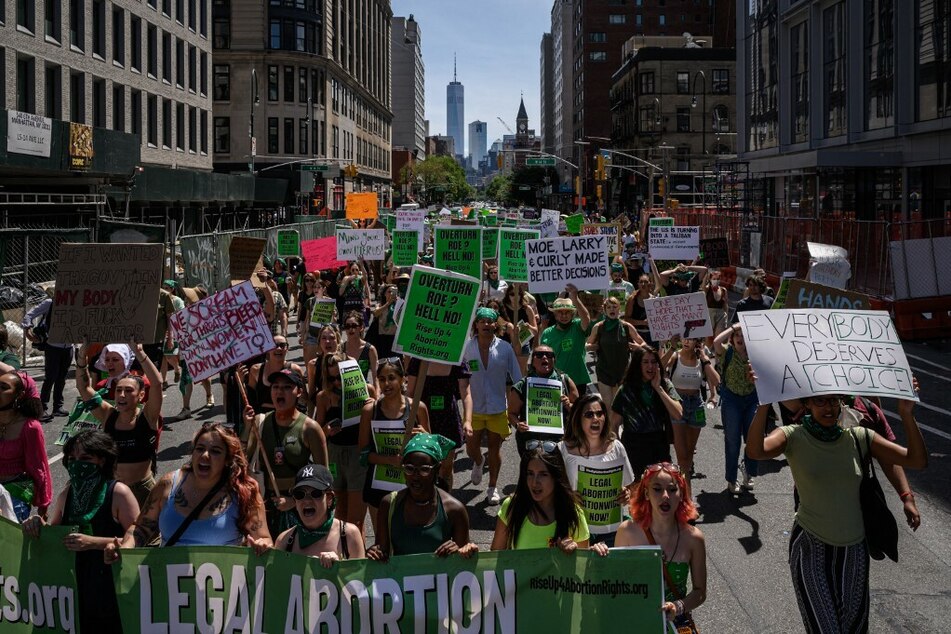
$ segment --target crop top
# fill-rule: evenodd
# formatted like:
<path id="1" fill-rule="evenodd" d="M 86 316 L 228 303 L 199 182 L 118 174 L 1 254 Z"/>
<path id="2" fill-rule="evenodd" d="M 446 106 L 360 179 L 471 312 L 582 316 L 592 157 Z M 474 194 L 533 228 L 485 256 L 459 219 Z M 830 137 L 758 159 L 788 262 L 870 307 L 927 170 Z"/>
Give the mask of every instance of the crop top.
<path id="1" fill-rule="evenodd" d="M 180 546 L 211 545 L 239 545 L 242 539 L 242 534 L 237 525 L 239 515 L 238 502 L 232 493 L 230 504 L 223 512 L 205 519 L 195 519 L 188 526 L 175 545 Z M 159 526 L 163 547 L 168 539 L 172 537 L 186 518 L 175 507 L 174 501 L 175 494 L 188 475 L 179 470 L 173 477 L 173 485 L 170 490 L 169 495 L 159 515 Z"/>
<path id="2" fill-rule="evenodd" d="M 700 390 L 703 376 L 703 367 L 699 358 L 694 366 L 684 364 L 680 359 L 678 354 L 672 369 L 670 378 L 676 390 Z"/>
<path id="3" fill-rule="evenodd" d="M 9 476 L 16 476 L 24 473 L 31 478 L 34 484 L 34 496 L 33 505 L 40 509 L 45 509 L 50 505 L 53 496 L 51 475 L 47 458 L 43 430 L 39 420 L 29 419 L 24 423 L 18 438 L 0 440 L 0 477 L 9 480 Z"/>
<path id="4" fill-rule="evenodd" d="M 134 428 L 130 430 L 117 430 L 116 425 L 119 414 L 118 410 L 113 409 L 106 420 L 103 428 L 105 432 L 111 436 L 115 442 L 118 450 L 117 463 L 121 464 L 138 463 L 152 460 L 156 453 L 156 449 L 158 432 L 151 428 L 144 412 L 140 412 L 136 418 Z"/>

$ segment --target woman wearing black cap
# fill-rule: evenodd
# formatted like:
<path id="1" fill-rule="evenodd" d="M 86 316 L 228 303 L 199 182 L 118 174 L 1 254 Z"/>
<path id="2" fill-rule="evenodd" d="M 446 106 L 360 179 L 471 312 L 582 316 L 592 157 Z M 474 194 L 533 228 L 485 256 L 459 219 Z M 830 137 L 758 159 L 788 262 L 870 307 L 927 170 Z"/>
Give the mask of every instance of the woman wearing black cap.
<path id="1" fill-rule="evenodd" d="M 335 517 L 336 500 L 332 487 L 333 478 L 328 468 L 317 464 L 309 464 L 299 469 L 291 493 L 301 523 L 283 532 L 275 542 L 275 549 L 318 558 L 323 567 L 330 568 L 334 561 L 351 559 L 361 559 L 365 557 L 365 546 L 360 529 L 355 525 Z"/>

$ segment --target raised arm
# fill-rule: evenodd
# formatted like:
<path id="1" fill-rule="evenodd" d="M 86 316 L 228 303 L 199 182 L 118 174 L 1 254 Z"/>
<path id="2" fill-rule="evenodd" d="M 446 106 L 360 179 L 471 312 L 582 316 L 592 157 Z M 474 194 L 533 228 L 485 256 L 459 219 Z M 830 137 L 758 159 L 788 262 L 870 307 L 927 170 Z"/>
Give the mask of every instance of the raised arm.
<path id="1" fill-rule="evenodd" d="M 898 412 L 901 418 L 906 438 L 907 448 L 898 445 L 887 440 L 879 434 L 874 435 L 871 450 L 874 457 L 881 463 L 886 463 L 912 469 L 923 469 L 927 467 L 928 455 L 924 440 L 913 413 L 915 402 L 911 400 L 899 399 L 898 404 Z M 914 386 L 917 392 L 917 379 Z"/>
<path id="2" fill-rule="evenodd" d="M 158 370 L 149 358 L 144 351 L 141 343 L 130 342 L 130 346 L 136 358 L 142 367 L 152 387 L 149 392 L 149 397 L 144 406 L 144 413 L 150 425 L 153 429 L 157 428 L 160 417 L 164 394 L 161 388 L 162 382 L 162 378 Z"/>

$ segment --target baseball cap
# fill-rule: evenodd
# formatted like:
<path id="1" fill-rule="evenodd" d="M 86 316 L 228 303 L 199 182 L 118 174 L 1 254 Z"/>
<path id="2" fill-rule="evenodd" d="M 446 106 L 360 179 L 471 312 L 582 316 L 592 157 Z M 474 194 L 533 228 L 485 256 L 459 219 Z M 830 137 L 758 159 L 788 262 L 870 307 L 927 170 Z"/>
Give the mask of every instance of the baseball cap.
<path id="1" fill-rule="evenodd" d="M 271 373 L 268 377 L 268 380 L 271 384 L 280 379 L 286 379 L 301 389 L 305 389 L 305 384 L 303 378 L 298 373 L 288 369 L 286 369 Z"/>
<path id="2" fill-rule="evenodd" d="M 310 487 L 319 490 L 325 491 L 332 488 L 333 481 L 333 477 L 328 468 L 320 464 L 308 464 L 301 468 L 297 473 L 295 479 L 295 483 L 291 491 L 305 487 Z"/>

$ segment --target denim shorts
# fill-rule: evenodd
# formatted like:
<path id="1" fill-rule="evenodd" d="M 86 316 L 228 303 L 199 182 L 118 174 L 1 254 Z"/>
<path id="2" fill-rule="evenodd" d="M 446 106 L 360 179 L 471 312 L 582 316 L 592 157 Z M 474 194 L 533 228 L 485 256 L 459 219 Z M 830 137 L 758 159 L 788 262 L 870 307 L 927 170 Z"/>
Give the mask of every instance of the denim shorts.
<path id="1" fill-rule="evenodd" d="M 671 421 L 675 424 L 684 424 L 700 428 L 706 426 L 706 410 L 704 406 L 703 400 L 700 394 L 694 395 L 685 395 L 681 396 L 681 403 L 683 410 L 683 418 Z"/>

